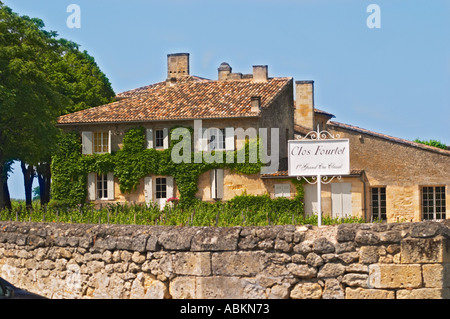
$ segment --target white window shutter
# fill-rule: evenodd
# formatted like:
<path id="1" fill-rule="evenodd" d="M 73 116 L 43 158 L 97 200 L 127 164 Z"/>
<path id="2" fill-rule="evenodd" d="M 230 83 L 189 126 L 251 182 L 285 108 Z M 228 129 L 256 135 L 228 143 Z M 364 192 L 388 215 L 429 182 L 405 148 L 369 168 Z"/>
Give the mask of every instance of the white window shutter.
<path id="1" fill-rule="evenodd" d="M 145 203 L 148 205 L 152 202 L 153 198 L 153 192 L 152 177 L 145 177 L 144 180 L 144 189 Z"/>
<path id="2" fill-rule="evenodd" d="M 197 130 L 196 130 L 194 137 L 196 145 L 196 151 L 205 151 L 207 150 L 208 132 L 206 128 L 202 128 Z"/>
<path id="3" fill-rule="evenodd" d="M 115 197 L 114 192 L 114 176 L 112 172 L 108 173 L 107 174 L 107 192 L 108 200 L 114 200 Z"/>
<path id="4" fill-rule="evenodd" d="M 223 198 L 224 188 L 224 170 L 222 169 L 213 169 L 215 170 L 211 170 L 211 180 L 210 178 L 211 184 L 211 198 L 214 199 L 221 199 Z"/>
<path id="5" fill-rule="evenodd" d="M 342 196 L 342 208 L 343 206 L 342 212 L 343 216 L 341 217 L 351 216 L 352 214 L 352 208 L 351 189 L 351 183 L 343 183 L 341 184 Z"/>
<path id="6" fill-rule="evenodd" d="M 92 154 L 93 149 L 92 146 L 92 132 L 88 131 L 83 131 L 82 134 L 82 154 Z"/>
<path id="7" fill-rule="evenodd" d="M 218 198 L 222 199 L 223 197 L 224 189 L 223 191 L 224 181 L 224 170 L 222 169 L 216 169 L 217 185 L 217 198 Z"/>
<path id="8" fill-rule="evenodd" d="M 210 178 L 211 186 L 210 184 L 211 192 L 211 199 L 213 199 L 217 198 L 217 196 L 216 177 L 215 171 L 214 169 L 210 171 Z"/>
<path id="9" fill-rule="evenodd" d="M 154 148 L 153 143 L 153 129 L 149 128 L 151 129 L 147 129 L 146 132 L 147 149 L 150 149 Z"/>
<path id="10" fill-rule="evenodd" d="M 228 151 L 233 151 L 235 150 L 234 139 L 234 128 L 232 127 L 228 127 L 226 128 L 225 129 L 225 150 Z"/>
<path id="11" fill-rule="evenodd" d="M 91 200 L 91 201 L 96 200 L 96 173 L 89 173 L 87 177 L 87 183 L 88 199 Z"/>
<path id="12" fill-rule="evenodd" d="M 345 217 L 345 215 L 351 215 L 352 211 L 351 192 L 351 183 L 331 183 L 332 201 L 332 217 L 334 218 L 341 217 Z"/>
<path id="13" fill-rule="evenodd" d="M 168 128 L 163 128 L 163 147 L 164 149 L 168 149 L 169 147 L 169 132 Z"/>
<path id="14" fill-rule="evenodd" d="M 174 195 L 174 180 L 172 176 L 167 176 L 166 179 L 166 193 L 167 199 L 173 197 Z"/>
<path id="15" fill-rule="evenodd" d="M 317 214 L 318 210 L 318 204 L 317 189 L 316 185 L 312 185 L 306 184 L 308 185 L 304 185 L 304 205 L 305 203 L 304 209 L 306 216 L 310 216 L 314 214 Z"/>
<path id="16" fill-rule="evenodd" d="M 109 130 L 108 135 L 108 153 L 111 153 L 112 137 L 112 132 L 113 131 Z"/>

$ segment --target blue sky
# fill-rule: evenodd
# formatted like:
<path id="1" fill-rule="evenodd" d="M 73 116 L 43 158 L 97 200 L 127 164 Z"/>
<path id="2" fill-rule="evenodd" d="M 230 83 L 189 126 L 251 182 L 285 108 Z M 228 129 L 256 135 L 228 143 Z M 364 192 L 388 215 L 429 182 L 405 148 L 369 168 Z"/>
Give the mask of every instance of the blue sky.
<path id="1" fill-rule="evenodd" d="M 315 107 L 337 115 L 335 120 L 397 137 L 408 139 L 436 139 L 450 145 L 450 130 L 448 122 L 450 115 L 450 0 L 421 1 L 417 0 L 235 0 L 163 0 L 159 1 L 135 0 L 1 0 L 19 14 L 43 19 L 47 30 L 55 30 L 61 36 L 77 43 L 95 57 L 97 63 L 110 80 L 116 93 L 165 80 L 167 53 L 190 52 L 191 74 L 213 79 L 217 79 L 217 69 L 221 62 L 229 62 L 234 72 L 251 73 L 252 65 L 268 64 L 270 76 L 288 76 L 298 80 L 315 80 Z M 9 184 L 12 198 L 23 198 L 22 174 L 17 166 Z M 66 21 L 70 14 L 66 10 L 70 4 L 77 4 L 81 10 L 81 28 L 68 28 Z M 380 7 L 381 28 L 368 28 L 366 21 L 371 13 L 366 10 L 371 3 Z"/>

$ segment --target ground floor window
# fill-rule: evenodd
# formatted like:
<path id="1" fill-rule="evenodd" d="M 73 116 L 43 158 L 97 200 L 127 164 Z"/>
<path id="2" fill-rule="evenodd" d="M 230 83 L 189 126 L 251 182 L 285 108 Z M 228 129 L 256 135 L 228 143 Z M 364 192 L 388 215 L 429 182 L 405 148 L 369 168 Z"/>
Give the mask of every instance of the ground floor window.
<path id="1" fill-rule="evenodd" d="M 274 196 L 277 197 L 285 197 L 289 198 L 291 194 L 290 191 L 290 184 L 275 184 L 274 187 Z"/>
<path id="2" fill-rule="evenodd" d="M 108 199 L 108 183 L 107 174 L 97 174 L 96 181 L 96 185 L 97 185 L 96 189 L 97 193 L 97 199 Z"/>
<path id="3" fill-rule="evenodd" d="M 163 177 L 159 177 L 161 178 L 156 178 L 156 184 L 155 182 L 156 189 L 155 193 L 156 199 L 168 198 L 167 197 L 167 179 Z"/>
<path id="4" fill-rule="evenodd" d="M 372 220 L 385 220 L 387 219 L 386 212 L 386 188 L 384 187 L 374 187 L 372 188 L 371 189 L 371 206 Z"/>
<path id="5" fill-rule="evenodd" d="M 438 186 L 436 187 L 422 187 L 422 211 L 423 219 L 429 220 L 444 219 L 446 218 L 446 205 L 445 186 Z"/>

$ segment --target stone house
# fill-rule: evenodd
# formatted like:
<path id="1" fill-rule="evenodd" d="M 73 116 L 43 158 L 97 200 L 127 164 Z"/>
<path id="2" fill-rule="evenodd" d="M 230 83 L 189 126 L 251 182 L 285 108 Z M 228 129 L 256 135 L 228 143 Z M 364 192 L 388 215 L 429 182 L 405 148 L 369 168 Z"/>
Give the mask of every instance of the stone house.
<path id="1" fill-rule="evenodd" d="M 217 81 L 190 75 L 189 54 L 180 53 L 167 55 L 167 80 L 118 94 L 116 102 L 62 116 L 58 120 L 58 125 L 65 131 L 76 131 L 82 135 L 82 154 L 113 152 L 122 148 L 124 132 L 138 125 L 146 129 L 147 148 L 166 149 L 170 146 L 170 129 L 177 126 L 194 127 L 193 150 L 238 150 L 250 136 L 239 132 L 249 133 L 253 130 L 268 129 L 272 143 L 265 144 L 269 158 L 270 169 L 260 173 L 247 175 L 234 173 L 228 169 L 214 169 L 199 176 L 197 198 L 206 201 L 227 200 L 244 193 L 256 195 L 268 194 L 272 197 L 294 197 L 296 193 L 294 178 L 287 175 L 287 141 L 302 136 L 319 127 L 350 141 L 350 174 L 323 186 L 321 195 L 323 214 L 335 217 L 356 216 L 369 220 L 382 219 L 391 222 L 397 221 L 447 218 L 450 205 L 445 199 L 449 196 L 450 172 L 449 168 L 450 151 L 436 148 L 373 132 L 349 125 L 333 121 L 334 115 L 314 107 L 314 81 L 294 81 L 288 77 L 269 77 L 267 66 L 253 66 L 252 74 L 233 73 L 231 68 L 226 62 L 219 65 Z M 150 175 L 142 179 L 135 191 L 126 194 L 120 192 L 117 178 L 111 173 L 99 175 L 91 172 L 88 176 L 88 200 L 97 204 L 111 202 L 128 202 L 141 203 L 153 201 L 163 206 L 168 198 L 178 195 L 177 185 L 172 176 L 162 176 Z M 316 187 L 305 184 L 305 210 L 307 214 L 315 213 L 317 198 Z M 201 128 L 197 129 L 196 125 L 200 120 Z M 271 129 L 276 129 L 277 134 L 273 135 Z"/>
<path id="2" fill-rule="evenodd" d="M 82 154 L 88 154 L 114 152 L 122 147 L 124 133 L 131 128 L 140 126 L 146 129 L 147 148 L 163 150 L 170 146 L 170 129 L 177 126 L 196 128 L 196 121 L 200 123 L 200 131 L 194 130 L 194 150 L 206 151 L 217 150 L 233 151 L 243 147 L 253 128 L 258 133 L 260 129 L 271 128 L 278 128 L 275 144 L 279 149 L 279 155 L 274 162 L 286 161 L 287 141 L 294 137 L 293 78 L 281 77 L 268 77 L 268 66 L 253 66 L 253 74 L 233 73 L 231 67 L 226 63 L 222 63 L 218 69 L 218 80 L 209 80 L 189 74 L 189 53 L 168 54 L 167 79 L 158 83 L 118 94 L 116 102 L 69 114 L 58 118 L 58 125 L 65 131 L 76 131 L 82 135 Z M 107 174 L 89 173 L 88 178 L 88 200 L 95 203 L 120 202 L 129 202 L 140 203 L 153 201 L 163 206 L 167 199 L 178 196 L 176 181 L 170 176 L 160 176 L 150 175 L 144 178 L 134 192 L 125 194 L 120 192 L 117 179 L 112 172 Z M 229 169 L 215 169 L 201 175 L 198 182 L 198 190 L 196 197 L 206 201 L 226 200 L 244 192 L 251 194 L 273 194 L 275 189 L 286 190 L 280 184 L 290 185 L 289 181 L 261 180 L 260 174 L 246 175 L 233 174 Z M 271 144 L 267 144 L 267 154 L 271 152 Z M 288 196 L 293 195 L 289 189 Z"/>

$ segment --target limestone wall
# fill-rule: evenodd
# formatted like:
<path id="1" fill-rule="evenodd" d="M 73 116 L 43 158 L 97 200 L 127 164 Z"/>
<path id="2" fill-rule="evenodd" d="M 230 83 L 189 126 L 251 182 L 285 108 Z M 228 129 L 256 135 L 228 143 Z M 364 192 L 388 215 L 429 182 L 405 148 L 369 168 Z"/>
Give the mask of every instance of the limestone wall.
<path id="1" fill-rule="evenodd" d="M 315 298 L 380 299 L 431 298 L 435 299 L 450 298 L 450 230 L 448 221 L 436 222 L 381 224 L 351 224 L 317 227 L 292 225 L 263 227 L 182 227 L 103 225 L 0 222 L 0 276 L 20 287 L 53 298 L 222 298 Z"/>

